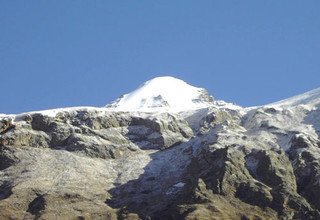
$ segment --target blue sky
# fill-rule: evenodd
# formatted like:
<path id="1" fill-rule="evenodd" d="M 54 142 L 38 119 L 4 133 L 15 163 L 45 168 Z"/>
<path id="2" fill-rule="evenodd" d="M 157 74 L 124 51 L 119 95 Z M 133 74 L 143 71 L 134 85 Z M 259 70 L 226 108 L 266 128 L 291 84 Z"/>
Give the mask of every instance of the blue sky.
<path id="1" fill-rule="evenodd" d="M 265 104 L 320 87 L 320 1 L 277 0 L 259 1 L 255 0 L 237 1 L 219 0 L 205 0 L 195 1 L 187 0 L 91 1 L 28 1 L 2 0 L 0 4 L 0 78 L 1 82 L 0 113 L 14 113 L 60 107 L 73 106 L 103 106 L 123 94 L 131 91 L 145 81 L 160 75 L 169 75 L 177 77 L 195 86 L 204 87 L 216 98 L 246 106 Z"/>

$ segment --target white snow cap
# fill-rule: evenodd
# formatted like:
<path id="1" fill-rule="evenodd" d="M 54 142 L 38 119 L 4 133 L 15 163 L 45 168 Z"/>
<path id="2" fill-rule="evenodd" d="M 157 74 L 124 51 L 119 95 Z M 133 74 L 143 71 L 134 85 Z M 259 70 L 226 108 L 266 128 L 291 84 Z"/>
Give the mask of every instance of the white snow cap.
<path id="1" fill-rule="evenodd" d="M 121 97 L 106 107 L 111 108 L 122 111 L 157 111 L 161 110 L 168 111 L 182 111 L 191 109 L 195 109 L 204 108 L 212 105 L 213 98 L 209 96 L 206 90 L 202 88 L 198 88 L 190 85 L 183 81 L 170 76 L 165 76 L 161 77 L 157 77 L 153 79 L 146 82 L 137 89 L 136 90 Z"/>

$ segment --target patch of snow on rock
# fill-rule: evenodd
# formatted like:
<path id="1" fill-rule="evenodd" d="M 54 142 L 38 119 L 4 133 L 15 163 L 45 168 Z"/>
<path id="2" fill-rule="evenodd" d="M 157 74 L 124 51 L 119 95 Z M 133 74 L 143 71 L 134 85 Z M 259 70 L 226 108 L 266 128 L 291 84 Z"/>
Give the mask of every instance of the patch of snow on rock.
<path id="1" fill-rule="evenodd" d="M 180 182 L 176 184 L 175 183 L 174 187 L 179 188 L 180 188 L 184 187 L 185 183 Z"/>
<path id="2" fill-rule="evenodd" d="M 185 186 L 185 183 L 180 182 L 174 185 L 170 188 L 168 190 L 166 193 L 166 195 L 174 194 L 178 192 L 179 190 Z"/>

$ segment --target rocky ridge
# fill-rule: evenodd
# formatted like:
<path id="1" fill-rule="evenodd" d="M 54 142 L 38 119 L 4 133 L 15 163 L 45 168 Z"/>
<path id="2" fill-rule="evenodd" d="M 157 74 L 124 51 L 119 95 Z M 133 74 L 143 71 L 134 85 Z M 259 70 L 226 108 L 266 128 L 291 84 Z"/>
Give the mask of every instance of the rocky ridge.
<path id="1" fill-rule="evenodd" d="M 319 138 L 320 126 L 320 97 L 313 90 L 311 100 L 309 95 L 296 97 L 292 100 L 259 107 L 243 108 L 211 100 L 205 106 L 177 111 L 160 110 L 158 105 L 156 111 L 123 111 L 112 108 L 75 108 L 41 112 L 34 112 L 15 115 L 1 115 L 2 127 L 0 138 L 0 219 L 320 219 L 320 142 Z"/>

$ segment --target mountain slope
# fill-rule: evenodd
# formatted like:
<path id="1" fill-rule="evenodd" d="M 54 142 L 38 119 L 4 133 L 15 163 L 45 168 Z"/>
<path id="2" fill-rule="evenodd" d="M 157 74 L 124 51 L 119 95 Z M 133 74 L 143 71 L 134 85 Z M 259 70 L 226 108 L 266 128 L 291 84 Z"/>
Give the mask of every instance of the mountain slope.
<path id="1" fill-rule="evenodd" d="M 278 106 L 293 107 L 299 105 L 305 105 L 312 106 L 319 105 L 320 103 L 320 88 L 318 88 L 302 94 L 277 102 L 269 104 L 271 106 Z"/>
<path id="2" fill-rule="evenodd" d="M 212 101 L 205 90 L 191 86 L 182 81 L 169 77 L 163 77 L 146 82 L 143 86 L 119 99 L 106 108 L 80 107 L 33 112 L 16 115 L 0 115 L 0 219 L 320 219 L 320 151 L 319 128 L 320 116 L 317 90 L 275 104 L 245 109 L 220 101 Z"/>

